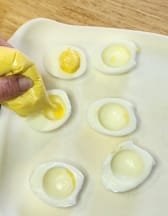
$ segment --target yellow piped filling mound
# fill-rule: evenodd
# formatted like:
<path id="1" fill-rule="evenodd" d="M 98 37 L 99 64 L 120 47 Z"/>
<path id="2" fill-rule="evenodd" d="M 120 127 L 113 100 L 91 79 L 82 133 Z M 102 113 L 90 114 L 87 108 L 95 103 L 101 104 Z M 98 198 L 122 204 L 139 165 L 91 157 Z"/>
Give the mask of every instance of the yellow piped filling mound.
<path id="1" fill-rule="evenodd" d="M 74 73 L 79 69 L 80 65 L 80 56 L 78 52 L 77 51 L 70 48 L 69 48 L 65 50 L 60 54 L 59 59 L 59 65 L 62 71 L 66 73 L 70 73 L 68 74 Z"/>
<path id="2" fill-rule="evenodd" d="M 63 117 L 65 113 L 65 106 L 63 102 L 59 96 L 54 95 L 50 95 L 48 96 L 50 104 L 50 105 L 45 107 L 45 108 L 42 112 L 43 115 L 47 118 L 51 120 L 58 120 L 62 118 L 63 118 Z"/>

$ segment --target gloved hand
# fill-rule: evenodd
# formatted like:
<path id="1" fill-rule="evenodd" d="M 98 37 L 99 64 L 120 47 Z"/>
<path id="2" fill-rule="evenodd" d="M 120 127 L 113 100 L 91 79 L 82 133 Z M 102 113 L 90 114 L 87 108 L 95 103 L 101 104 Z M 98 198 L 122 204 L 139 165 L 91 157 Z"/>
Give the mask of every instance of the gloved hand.
<path id="1" fill-rule="evenodd" d="M 1 76 L 0 79 L 0 103 L 5 101 L 16 97 L 20 95 L 27 90 L 33 86 L 33 84 L 32 80 L 22 75 L 12 75 L 8 76 Z M 0 46 L 4 46 L 11 47 L 7 42 L 2 39 L 0 39 Z"/>

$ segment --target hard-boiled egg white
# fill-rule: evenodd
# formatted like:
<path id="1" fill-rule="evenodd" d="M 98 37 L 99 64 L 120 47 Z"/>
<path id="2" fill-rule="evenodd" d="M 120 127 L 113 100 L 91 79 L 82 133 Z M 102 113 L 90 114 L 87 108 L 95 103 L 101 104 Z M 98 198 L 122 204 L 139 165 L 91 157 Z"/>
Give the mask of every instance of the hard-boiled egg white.
<path id="1" fill-rule="evenodd" d="M 33 173 L 30 179 L 30 186 L 33 192 L 42 200 L 48 204 L 53 206 L 56 207 L 69 207 L 75 205 L 77 201 L 78 196 L 83 186 L 84 180 L 84 176 L 81 171 L 80 171 L 75 167 L 69 164 L 63 162 L 59 162 L 55 161 L 56 162 L 50 162 L 42 164 L 38 167 L 36 169 Z"/>
<path id="2" fill-rule="evenodd" d="M 48 91 L 48 95 L 51 105 L 52 106 L 47 107 L 39 113 L 33 115 L 28 117 L 26 120 L 29 125 L 34 129 L 38 131 L 44 132 L 53 130 L 58 128 L 62 126 L 69 118 L 71 114 L 71 104 L 67 94 L 62 90 L 56 89 L 54 90 L 50 90 Z"/>
<path id="3" fill-rule="evenodd" d="M 128 191 L 136 187 L 146 180 L 149 176 L 155 163 L 155 162 L 152 156 L 148 152 L 137 146 L 131 141 L 127 141 L 119 145 L 118 150 L 112 153 L 105 159 L 103 167 L 102 180 L 102 182 L 106 189 L 107 189 L 114 192 L 123 192 Z"/>
<path id="4" fill-rule="evenodd" d="M 73 79 L 78 77 L 82 75 L 86 72 L 87 64 L 86 56 L 83 50 L 77 47 L 69 45 L 66 45 L 62 46 L 58 45 L 56 46 L 50 47 L 46 53 L 44 57 L 44 66 L 47 72 L 58 78 L 65 79 Z"/>
<path id="5" fill-rule="evenodd" d="M 128 134 L 132 132 L 136 129 L 137 122 L 135 114 L 133 105 L 129 102 L 123 99 L 119 98 L 104 98 L 95 102 L 89 107 L 88 114 L 88 121 L 91 127 L 102 134 L 114 136 L 123 136 Z"/>
<path id="6" fill-rule="evenodd" d="M 97 70 L 107 74 L 121 74 L 130 71 L 136 64 L 136 54 L 138 49 L 134 42 L 125 40 L 113 40 L 113 41 L 105 46 L 100 47 L 95 50 L 92 57 L 95 67 Z"/>

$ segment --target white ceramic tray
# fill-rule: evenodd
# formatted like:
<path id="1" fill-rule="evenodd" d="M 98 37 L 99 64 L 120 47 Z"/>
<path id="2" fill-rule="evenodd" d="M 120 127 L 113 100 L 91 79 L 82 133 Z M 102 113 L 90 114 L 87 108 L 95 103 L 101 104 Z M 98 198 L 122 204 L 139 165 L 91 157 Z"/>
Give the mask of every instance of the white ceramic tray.
<path id="1" fill-rule="evenodd" d="M 4 216 L 107 216 L 115 215 L 118 216 L 155 216 L 168 214 L 168 191 L 167 187 L 168 179 L 168 98 L 167 94 L 168 90 L 168 37 L 151 33 L 127 30 L 97 27 L 92 27 L 74 26 L 63 24 L 48 19 L 38 18 L 30 21 L 20 27 L 17 31 L 9 40 L 10 43 L 27 55 L 34 61 L 43 75 L 46 85 L 48 89 L 57 88 L 64 89 L 69 95 L 71 99 L 73 107 L 73 115 L 66 125 L 58 130 L 48 133 L 39 133 L 33 130 L 20 118 L 6 109 L 2 109 L 0 115 L 0 175 L 0 208 Z M 49 160 L 60 159 L 77 165 L 85 174 L 87 178 L 83 192 L 76 207 L 65 209 L 60 209 L 51 207 L 39 200 L 31 191 L 29 185 L 29 177 L 36 166 Z M 153 154 L 157 161 L 157 165 L 151 177 L 142 185 L 138 188 L 130 192 L 117 194 L 106 191 L 101 183 L 101 173 L 102 163 L 105 157 L 122 141 L 129 139 L 134 140 L 136 144 L 146 149 Z M 139 121 L 139 126 L 137 131 L 128 137 L 118 138 L 113 138 L 99 134 L 90 128 L 87 122 L 86 118 L 88 107 L 94 100 L 109 96 L 122 97 L 129 100 L 135 105 Z M 90 50 L 101 44 L 107 43 L 116 38 L 134 40 L 140 48 L 140 53 L 138 57 L 138 65 L 132 72 L 118 76 L 113 76 L 105 75 L 93 69 L 93 63 L 90 57 Z M 76 45 L 84 49 L 88 56 L 88 71 L 84 76 L 78 79 L 69 81 L 57 79 L 46 73 L 43 67 L 42 58 L 46 47 L 53 42 Z"/>

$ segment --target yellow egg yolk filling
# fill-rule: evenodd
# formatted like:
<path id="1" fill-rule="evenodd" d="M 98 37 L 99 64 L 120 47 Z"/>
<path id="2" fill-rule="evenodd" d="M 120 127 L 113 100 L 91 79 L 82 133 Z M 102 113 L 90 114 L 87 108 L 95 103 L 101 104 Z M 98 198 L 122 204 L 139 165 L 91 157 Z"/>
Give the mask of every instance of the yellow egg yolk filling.
<path id="1" fill-rule="evenodd" d="M 54 197 L 61 199 L 68 197 L 74 190 L 76 185 L 75 178 L 73 174 L 69 169 L 61 167 L 56 167 L 49 169 L 46 173 L 43 178 L 43 187 L 45 191 L 49 196 Z"/>
<path id="2" fill-rule="evenodd" d="M 68 74 L 74 73 L 79 69 L 80 65 L 80 57 L 79 52 L 70 48 L 69 48 L 65 50 L 60 54 L 59 59 L 59 65 L 62 71 L 66 73 L 70 73 Z"/>
<path id="3" fill-rule="evenodd" d="M 112 44 L 114 45 L 110 45 L 104 49 L 101 56 L 103 61 L 107 66 L 114 67 L 120 67 L 127 64 L 131 57 L 131 55 L 130 51 L 125 45 L 119 44 Z"/>
<path id="4" fill-rule="evenodd" d="M 46 106 L 43 110 L 42 112 L 45 117 L 51 120 L 58 120 L 62 118 L 64 116 L 65 112 L 65 106 L 63 102 L 59 96 L 53 95 L 49 95 L 48 97 L 50 102 L 50 106 Z"/>

